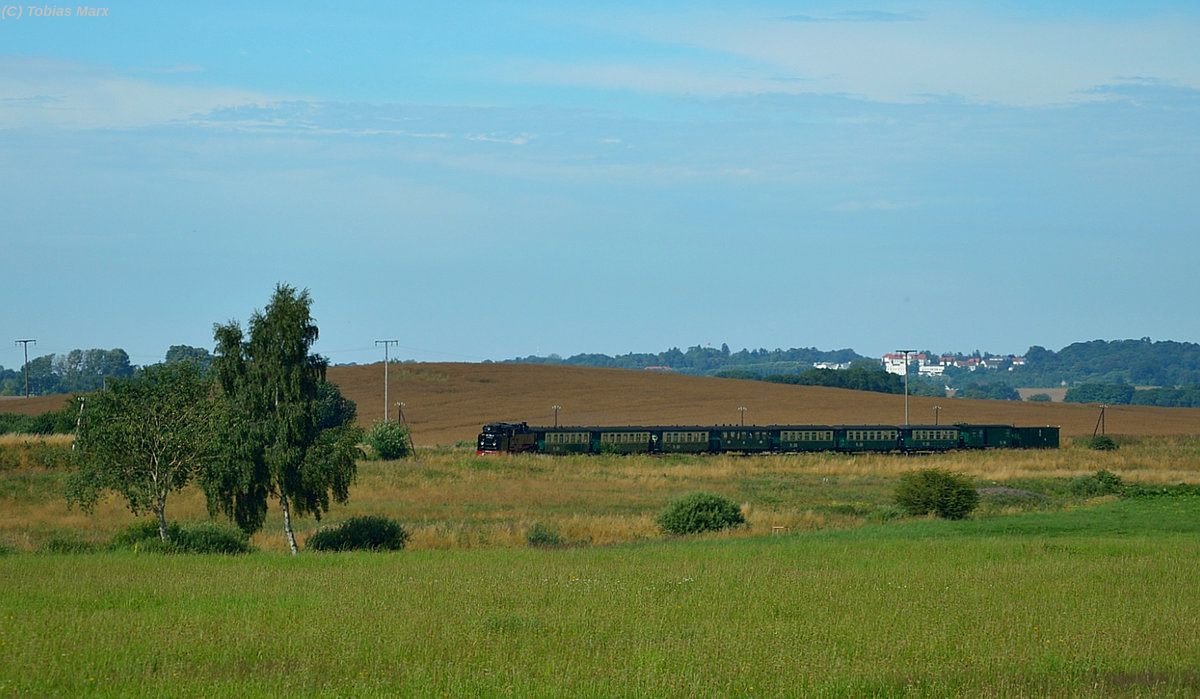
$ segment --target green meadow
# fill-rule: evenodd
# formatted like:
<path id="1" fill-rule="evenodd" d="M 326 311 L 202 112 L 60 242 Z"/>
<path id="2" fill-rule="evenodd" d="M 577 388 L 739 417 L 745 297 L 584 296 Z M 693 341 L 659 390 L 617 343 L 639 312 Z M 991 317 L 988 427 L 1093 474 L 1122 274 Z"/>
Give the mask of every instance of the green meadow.
<path id="1" fill-rule="evenodd" d="M 0 696 L 787 696 L 852 697 L 1200 696 L 1200 496 L 1145 494 L 1200 480 L 1200 442 L 1192 438 L 1128 438 L 1116 452 L 1096 452 L 1071 443 L 1050 451 L 962 453 L 921 456 L 823 454 L 750 457 L 477 458 L 466 448 L 425 449 L 417 461 L 362 461 L 349 504 L 336 507 L 325 521 L 299 520 L 301 542 L 322 526 L 367 513 L 399 519 L 413 536 L 400 553 L 285 554 L 277 514 L 252 541 L 257 552 L 240 556 L 161 554 L 107 548 L 108 539 L 137 520 L 113 497 L 89 514 L 67 508 L 61 495 L 66 470 L 54 455 L 67 445 L 12 440 L 0 456 Z M 928 466 L 969 474 L 982 489 L 981 507 L 964 522 L 904 517 L 891 498 L 902 474 Z M 748 525 L 735 531 L 672 539 L 655 528 L 654 517 L 674 496 L 699 489 L 714 490 L 740 503 Z M 205 520 L 203 497 L 191 487 L 173 497 L 167 515 L 190 522 Z M 1141 498 L 1099 493 L 1095 473 L 1103 470 L 1145 487 Z M 525 536 L 536 525 L 556 533 L 565 546 L 531 548 Z"/>
<path id="2" fill-rule="evenodd" d="M 1200 497 L 1113 500 L 1085 507 L 954 522 L 923 520 L 827 531 L 746 538 L 684 539 L 614 546 L 554 549 L 504 548 L 288 556 L 273 551 L 241 556 L 148 555 L 125 552 L 0 556 L 0 694 L 47 696 L 123 695 L 466 696 L 1197 696 L 1200 688 Z"/>

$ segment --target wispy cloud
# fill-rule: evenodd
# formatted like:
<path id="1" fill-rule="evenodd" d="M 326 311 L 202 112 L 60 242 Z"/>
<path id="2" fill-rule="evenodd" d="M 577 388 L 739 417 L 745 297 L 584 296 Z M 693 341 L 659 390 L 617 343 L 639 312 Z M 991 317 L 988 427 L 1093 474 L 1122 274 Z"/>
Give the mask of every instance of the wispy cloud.
<path id="1" fill-rule="evenodd" d="M 0 128 L 128 129 L 171 123 L 231 106 L 264 103 L 280 99 L 255 92 L 231 88 L 169 85 L 123 75 L 109 69 L 67 60 L 34 57 L 0 56 L 0 93 L 8 96 L 0 105 Z"/>

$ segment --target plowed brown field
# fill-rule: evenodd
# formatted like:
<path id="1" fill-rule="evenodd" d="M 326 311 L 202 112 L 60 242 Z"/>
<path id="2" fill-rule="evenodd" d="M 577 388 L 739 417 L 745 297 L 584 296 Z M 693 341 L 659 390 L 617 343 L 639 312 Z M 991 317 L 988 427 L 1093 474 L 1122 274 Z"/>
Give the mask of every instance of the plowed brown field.
<path id="1" fill-rule="evenodd" d="M 745 424 L 895 424 L 904 422 L 904 396 L 818 387 L 790 386 L 760 382 L 616 369 L 516 364 L 421 363 L 390 366 L 390 416 L 396 417 L 395 403 L 405 402 L 404 413 L 418 445 L 437 445 L 475 439 L 483 423 L 495 421 L 526 421 L 532 424 L 553 424 L 553 405 L 560 405 L 559 422 L 564 425 L 677 424 L 737 424 L 742 417 L 737 408 L 745 406 Z M 910 422 L 932 424 L 935 404 L 941 408 L 938 421 L 1061 426 L 1063 438 L 1091 435 L 1099 417 L 1099 406 L 1089 405 L 909 397 Z M 1200 435 L 1200 409 L 1109 406 L 1105 418 L 1107 433 L 1123 435 Z M 384 367 L 380 364 L 330 368 L 327 377 L 358 405 L 359 421 L 364 427 L 384 415 Z M 64 395 L 0 400 L 0 412 L 40 413 L 62 407 Z"/>
<path id="2" fill-rule="evenodd" d="M 395 418 L 395 402 L 405 402 L 404 413 L 418 445 L 450 444 L 460 440 L 474 440 L 484 422 L 523 421 L 539 425 L 554 424 L 553 405 L 560 405 L 560 425 L 683 424 L 737 424 L 742 417 L 737 408 L 745 406 L 745 424 L 895 424 L 904 422 L 904 396 L 819 387 L 793 386 L 760 382 L 616 369 L 538 365 L 441 363 L 392 365 L 389 370 L 391 414 Z M 910 422 L 932 424 L 935 405 L 940 406 L 940 423 L 960 422 L 1061 426 L 1063 438 L 1093 434 L 1099 415 L 1099 406 L 1089 405 L 909 397 Z M 1111 406 L 1106 411 L 1105 421 L 1108 434 L 1143 435 L 1200 435 L 1200 409 Z M 384 414 L 383 365 L 330 368 L 328 375 L 358 406 L 360 423 L 367 425 Z"/>

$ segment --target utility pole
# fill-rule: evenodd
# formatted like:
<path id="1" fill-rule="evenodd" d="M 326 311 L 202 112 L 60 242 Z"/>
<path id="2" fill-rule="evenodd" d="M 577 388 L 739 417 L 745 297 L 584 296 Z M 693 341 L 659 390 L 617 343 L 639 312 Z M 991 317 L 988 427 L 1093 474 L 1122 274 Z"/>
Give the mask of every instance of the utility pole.
<path id="1" fill-rule="evenodd" d="M 904 380 L 905 402 L 905 426 L 909 425 L 909 390 L 908 385 L 909 363 L 908 358 L 910 354 L 915 354 L 918 350 L 906 349 L 896 350 L 897 353 L 903 353 L 904 357 Z"/>
<path id="2" fill-rule="evenodd" d="M 558 416 L 561 406 L 556 404 L 552 406 L 554 413 L 554 427 L 558 428 Z"/>
<path id="3" fill-rule="evenodd" d="M 19 340 L 15 340 L 14 346 L 17 344 L 24 344 L 24 351 L 25 395 L 26 399 L 30 396 L 30 392 L 28 368 L 28 345 L 31 343 L 36 344 L 36 339 L 23 339 Z"/>
<path id="4" fill-rule="evenodd" d="M 387 422 L 389 417 L 390 405 L 388 397 L 388 385 L 389 381 L 388 376 L 389 354 L 388 350 L 389 346 L 394 344 L 398 345 L 398 340 L 375 340 L 375 346 L 382 344 L 385 348 L 385 373 L 384 396 L 385 410 L 384 414 L 385 422 Z"/>
<path id="5" fill-rule="evenodd" d="M 398 422 L 406 427 L 407 427 L 407 423 L 403 413 L 403 409 L 407 404 L 403 402 L 396 403 L 398 415 Z M 411 427 L 406 432 L 408 440 L 408 444 L 410 449 L 410 453 L 415 461 L 417 457 L 415 446 L 415 444 L 412 438 Z"/>

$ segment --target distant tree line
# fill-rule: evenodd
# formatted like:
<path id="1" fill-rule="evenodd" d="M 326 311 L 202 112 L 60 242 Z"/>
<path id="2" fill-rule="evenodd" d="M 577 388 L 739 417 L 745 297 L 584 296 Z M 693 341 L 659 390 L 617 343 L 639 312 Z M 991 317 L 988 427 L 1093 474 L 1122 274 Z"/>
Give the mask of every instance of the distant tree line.
<path id="1" fill-rule="evenodd" d="M 1110 384 L 1088 383 L 1067 390 L 1064 398 L 1064 402 L 1089 403 L 1098 403 L 1112 405 L 1142 405 L 1164 407 L 1200 407 L 1200 383 L 1178 388 L 1155 388 L 1139 390 L 1128 384 Z"/>
<path id="2" fill-rule="evenodd" d="M 30 360 L 28 364 L 28 382 L 31 395 L 48 395 L 91 392 L 102 389 L 108 380 L 133 377 L 140 369 L 130 363 L 129 355 L 121 348 L 108 349 L 76 349 L 64 354 L 48 354 Z M 168 350 L 164 363 L 169 364 L 185 360 L 194 362 L 204 372 L 211 366 L 212 358 L 207 349 L 176 345 Z M 0 395 L 8 396 L 25 395 L 26 385 L 26 366 L 15 369 L 0 368 Z"/>
<path id="3" fill-rule="evenodd" d="M 696 375 L 713 375 L 723 370 L 738 369 L 753 372 L 760 378 L 770 374 L 795 373 L 811 368 L 816 362 L 849 363 L 866 358 L 849 349 L 826 351 L 809 348 L 768 350 L 764 349 L 731 351 L 726 343 L 718 349 L 708 346 L 693 346 L 684 351 L 676 347 L 660 353 L 631 353 L 614 357 L 602 354 L 579 354 L 566 358 L 553 354 L 545 357 L 531 356 L 506 361 L 517 363 L 549 364 L 640 369 L 667 367 L 678 373 Z"/>
<path id="4" fill-rule="evenodd" d="M 1162 387 L 1156 390 L 1139 390 L 1128 401 L 1136 404 L 1187 405 L 1191 395 L 1189 387 L 1200 383 L 1200 343 L 1141 340 L 1094 341 L 1074 343 L 1057 352 L 1038 346 L 1029 347 L 1022 364 L 1009 358 L 991 362 L 989 368 L 946 367 L 942 375 L 931 377 L 917 376 L 915 365 L 910 376 L 910 393 L 921 395 L 943 395 L 947 387 L 956 389 L 959 397 L 1018 400 L 1017 387 L 1046 388 L 1094 384 Z M 639 369 L 666 367 L 678 373 L 749 379 L 765 379 L 786 376 L 785 382 L 830 385 L 863 384 L 862 376 L 836 379 L 810 372 L 818 362 L 845 364 L 869 371 L 881 368 L 877 359 L 863 357 L 852 350 L 821 351 L 814 348 L 730 351 L 724 343 L 719 349 L 708 346 L 693 346 L 684 351 L 677 348 L 657 353 L 634 353 L 613 357 L 601 354 L 579 354 L 565 359 L 557 355 L 517 358 L 512 362 L 612 367 Z M 960 359 L 988 357 L 978 350 L 969 355 L 923 351 L 928 356 L 951 356 Z M 881 378 L 870 379 L 871 390 L 893 391 L 893 385 Z"/>

